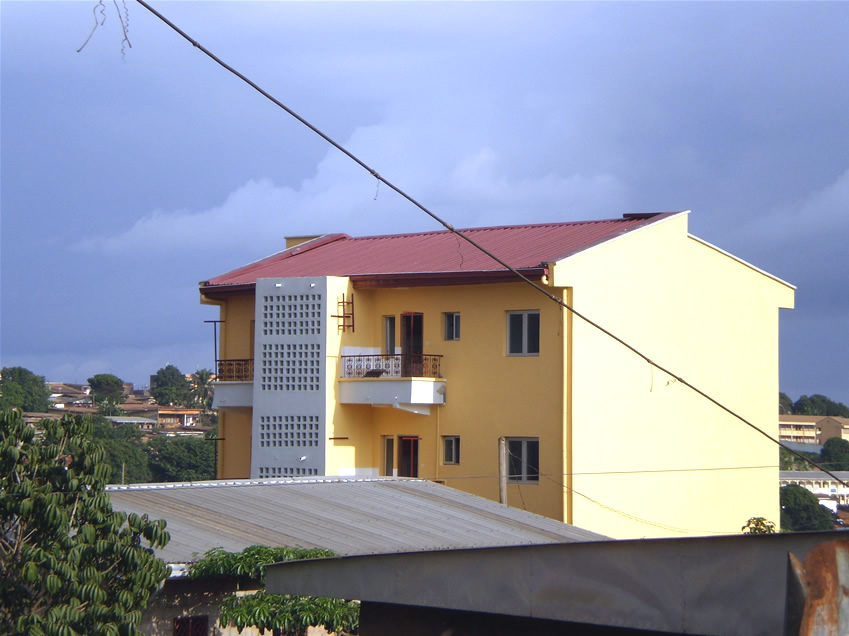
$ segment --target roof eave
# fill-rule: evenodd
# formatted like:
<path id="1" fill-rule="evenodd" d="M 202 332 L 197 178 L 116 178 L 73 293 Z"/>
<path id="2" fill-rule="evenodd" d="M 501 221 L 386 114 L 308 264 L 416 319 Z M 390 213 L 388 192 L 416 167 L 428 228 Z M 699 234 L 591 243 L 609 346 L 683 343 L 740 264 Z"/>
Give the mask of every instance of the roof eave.
<path id="1" fill-rule="evenodd" d="M 511 270 L 489 270 L 487 271 L 450 272 L 363 274 L 349 276 L 356 289 L 411 287 L 486 284 L 521 281 Z M 537 267 L 516 269 L 524 276 L 532 280 L 541 278 L 547 274 L 547 268 L 539 266 Z"/>

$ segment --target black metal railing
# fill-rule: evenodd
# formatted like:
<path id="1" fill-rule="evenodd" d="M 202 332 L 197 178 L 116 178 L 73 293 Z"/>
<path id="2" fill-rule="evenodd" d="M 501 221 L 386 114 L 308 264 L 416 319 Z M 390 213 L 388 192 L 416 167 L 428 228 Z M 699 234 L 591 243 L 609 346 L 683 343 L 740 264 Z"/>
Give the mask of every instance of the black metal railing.
<path id="1" fill-rule="evenodd" d="M 223 359 L 217 361 L 217 381 L 240 381 L 249 382 L 253 381 L 253 377 L 254 359 Z"/>
<path id="2" fill-rule="evenodd" d="M 422 377 L 441 378 L 441 355 L 425 354 L 377 354 L 373 355 L 364 355 L 342 356 L 342 378 L 411 377 Z"/>

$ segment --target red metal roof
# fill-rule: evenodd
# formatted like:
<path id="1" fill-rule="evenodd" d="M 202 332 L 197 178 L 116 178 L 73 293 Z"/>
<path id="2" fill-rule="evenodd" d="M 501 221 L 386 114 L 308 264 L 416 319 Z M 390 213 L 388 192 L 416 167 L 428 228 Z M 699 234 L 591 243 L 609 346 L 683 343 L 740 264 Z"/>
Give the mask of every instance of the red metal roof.
<path id="1" fill-rule="evenodd" d="M 421 281 L 431 278 L 443 281 L 451 277 L 468 278 L 470 274 L 483 277 L 508 270 L 451 231 L 444 231 L 353 238 L 344 234 L 325 235 L 211 279 L 201 284 L 204 292 L 235 286 L 253 285 L 257 279 L 315 276 L 350 276 L 364 283 L 371 279 L 415 279 Z M 530 271 L 543 269 L 547 263 L 556 261 L 678 213 L 659 213 L 640 215 L 626 215 L 621 219 L 476 228 L 459 230 L 464 234 L 518 270 Z"/>

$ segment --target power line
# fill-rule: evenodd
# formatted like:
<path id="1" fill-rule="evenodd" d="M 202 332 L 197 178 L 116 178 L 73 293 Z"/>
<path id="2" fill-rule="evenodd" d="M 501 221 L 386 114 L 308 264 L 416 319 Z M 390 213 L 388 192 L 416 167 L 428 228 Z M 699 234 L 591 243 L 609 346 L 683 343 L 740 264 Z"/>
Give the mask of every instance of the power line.
<path id="1" fill-rule="evenodd" d="M 681 528 L 649 520 L 626 512 L 603 503 L 579 491 L 563 482 L 554 479 L 546 474 L 536 473 L 540 476 L 544 477 L 561 488 L 569 491 L 606 510 L 640 523 L 683 534 L 699 533 L 700 534 L 726 534 L 722 532 L 711 530 L 701 530 Z M 510 456 L 517 459 L 521 459 L 519 456 L 513 453 L 508 448 L 507 452 Z M 519 487 L 519 492 L 521 497 L 521 485 L 517 484 Z M 523 509 L 524 507 L 524 500 L 522 497 Z"/>
<path id="2" fill-rule="evenodd" d="M 215 62 L 250 86 L 365 170 L 379 182 L 381 182 L 447 229 L 495 261 L 520 279 L 575 316 L 617 342 L 653 367 L 665 373 L 716 406 L 777 445 L 828 474 L 845 486 L 849 485 L 834 474 L 800 453 L 786 446 L 751 422 L 694 385 L 657 362 L 602 326 L 575 309 L 567 303 L 533 281 L 488 250 L 441 218 L 404 191 L 386 179 L 351 152 L 240 72 L 223 61 L 191 37 L 143 0 L 135 0 L 141 5 Z"/>

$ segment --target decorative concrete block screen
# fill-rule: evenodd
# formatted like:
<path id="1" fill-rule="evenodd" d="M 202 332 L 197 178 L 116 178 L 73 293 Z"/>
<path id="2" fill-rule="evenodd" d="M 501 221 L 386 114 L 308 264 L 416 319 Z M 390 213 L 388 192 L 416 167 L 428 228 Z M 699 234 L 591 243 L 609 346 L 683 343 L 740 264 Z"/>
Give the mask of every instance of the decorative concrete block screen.
<path id="1" fill-rule="evenodd" d="M 257 281 L 256 294 L 255 373 L 252 447 L 251 476 L 257 478 L 291 477 L 324 474 L 325 342 L 327 311 L 326 279 L 322 278 L 296 278 L 292 279 L 262 279 Z"/>

